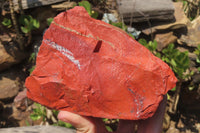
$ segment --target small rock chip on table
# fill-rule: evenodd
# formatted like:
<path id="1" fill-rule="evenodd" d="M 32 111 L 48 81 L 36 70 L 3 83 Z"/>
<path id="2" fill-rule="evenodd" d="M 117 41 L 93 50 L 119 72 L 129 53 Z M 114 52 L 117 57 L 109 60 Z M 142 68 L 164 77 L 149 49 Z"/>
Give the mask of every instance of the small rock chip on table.
<path id="1" fill-rule="evenodd" d="M 161 60 L 153 55 L 150 51 L 133 39 L 122 30 L 104 22 L 91 18 L 87 12 L 83 7 L 75 7 L 72 9 L 61 13 L 53 19 L 54 20 L 44 35 L 42 43 L 38 55 L 35 69 L 30 76 L 26 79 L 27 95 L 29 98 L 46 106 L 53 109 L 62 110 L 73 112 L 81 115 L 97 117 L 136 120 L 141 119 L 145 119 L 152 116 L 155 112 L 164 95 L 175 86 L 177 80 L 169 66 Z"/>

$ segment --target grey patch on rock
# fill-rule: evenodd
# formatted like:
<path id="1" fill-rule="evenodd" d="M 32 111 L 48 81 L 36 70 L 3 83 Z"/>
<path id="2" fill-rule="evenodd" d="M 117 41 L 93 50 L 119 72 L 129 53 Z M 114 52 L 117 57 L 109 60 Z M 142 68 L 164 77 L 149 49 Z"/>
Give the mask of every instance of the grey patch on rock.
<path id="1" fill-rule="evenodd" d="M 194 83 L 199 84 L 200 84 L 200 73 L 193 75 L 192 78 Z"/>

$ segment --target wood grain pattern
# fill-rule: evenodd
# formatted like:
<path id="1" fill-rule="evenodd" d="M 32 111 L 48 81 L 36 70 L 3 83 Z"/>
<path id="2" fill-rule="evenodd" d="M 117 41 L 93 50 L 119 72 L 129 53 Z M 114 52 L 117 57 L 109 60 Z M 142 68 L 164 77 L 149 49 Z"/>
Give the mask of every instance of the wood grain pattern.
<path id="1" fill-rule="evenodd" d="M 130 18 L 133 17 L 133 22 L 143 21 L 147 19 L 162 19 L 166 20 L 167 19 L 172 19 L 173 17 L 174 9 L 173 2 L 172 4 L 171 0 L 117 0 L 117 3 L 119 12 L 123 17 L 125 21 L 130 21 Z"/>
<path id="2" fill-rule="evenodd" d="M 25 9 L 31 8 L 35 7 L 48 5 L 64 1 L 66 0 L 22 0 L 22 8 Z M 14 5 L 14 9 L 17 10 L 19 10 L 18 1 L 19 0 L 13 0 Z"/>

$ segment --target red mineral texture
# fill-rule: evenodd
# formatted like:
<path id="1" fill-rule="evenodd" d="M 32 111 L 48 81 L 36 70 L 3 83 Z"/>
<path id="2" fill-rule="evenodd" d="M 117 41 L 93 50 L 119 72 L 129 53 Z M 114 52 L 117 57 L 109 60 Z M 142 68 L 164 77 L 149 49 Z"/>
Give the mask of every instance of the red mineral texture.
<path id="1" fill-rule="evenodd" d="M 54 18 L 54 20 L 44 35 L 42 44 L 37 58 L 35 70 L 32 73 L 26 80 L 27 96 L 31 99 L 53 109 L 62 110 L 73 112 L 81 115 L 97 117 L 138 120 L 136 119 L 145 119 L 152 116 L 155 112 L 164 95 L 175 86 L 177 80 L 169 66 L 161 60 L 153 55 L 150 51 L 133 39 L 122 30 L 104 22 L 91 18 L 83 7 L 77 7 L 62 13 Z"/>

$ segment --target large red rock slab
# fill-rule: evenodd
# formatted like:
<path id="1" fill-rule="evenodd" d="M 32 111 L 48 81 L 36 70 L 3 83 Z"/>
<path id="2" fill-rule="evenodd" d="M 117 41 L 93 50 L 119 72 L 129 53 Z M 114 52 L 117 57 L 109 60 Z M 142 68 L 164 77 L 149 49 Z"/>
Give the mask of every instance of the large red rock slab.
<path id="1" fill-rule="evenodd" d="M 36 68 L 26 80 L 27 96 L 31 99 L 53 109 L 64 110 L 88 116 L 124 119 L 131 119 L 135 120 L 140 119 L 145 119 L 152 116 L 155 112 L 160 102 L 167 91 L 173 88 L 177 80 L 169 66 L 153 55 L 150 51 L 133 39 L 122 30 L 113 26 L 98 20 L 91 18 L 83 7 L 76 7 L 63 13 L 62 13 L 57 16 L 44 35 L 43 40 L 37 59 Z"/>

